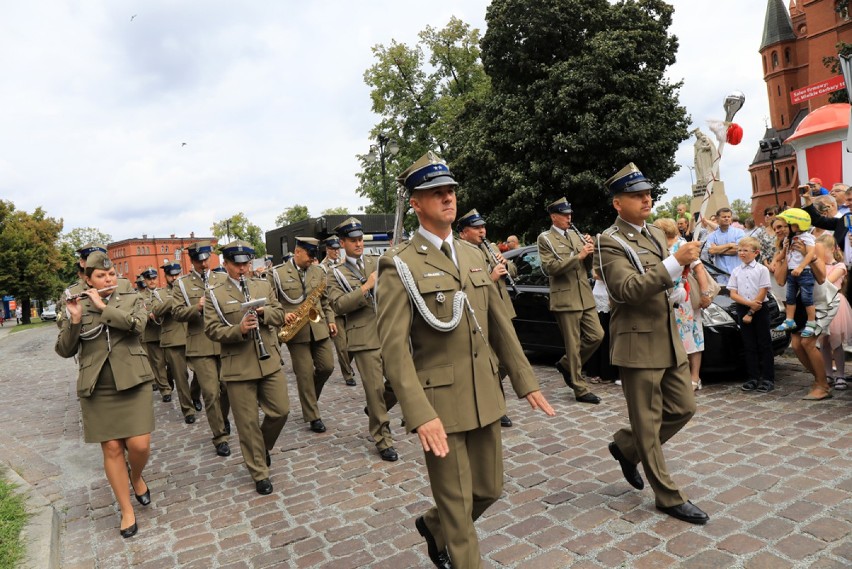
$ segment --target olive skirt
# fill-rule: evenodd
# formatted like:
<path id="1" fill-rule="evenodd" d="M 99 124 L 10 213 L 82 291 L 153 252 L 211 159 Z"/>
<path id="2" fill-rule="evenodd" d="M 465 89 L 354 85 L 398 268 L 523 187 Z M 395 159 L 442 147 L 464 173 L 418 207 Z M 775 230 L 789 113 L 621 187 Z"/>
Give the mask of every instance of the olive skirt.
<path id="1" fill-rule="evenodd" d="M 88 443 L 97 443 L 113 440 L 124 439 L 135 436 L 151 433 L 154 428 L 153 398 L 150 382 L 145 382 L 127 390 L 117 391 L 109 360 L 102 368 L 91 396 L 87 398 L 80 398 L 83 424 L 84 441 Z"/>

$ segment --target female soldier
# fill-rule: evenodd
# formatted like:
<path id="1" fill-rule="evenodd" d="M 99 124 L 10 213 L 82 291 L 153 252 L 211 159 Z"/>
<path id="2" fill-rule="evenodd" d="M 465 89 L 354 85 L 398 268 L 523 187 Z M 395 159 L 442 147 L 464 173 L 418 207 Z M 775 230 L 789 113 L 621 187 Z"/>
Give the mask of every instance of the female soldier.
<path id="1" fill-rule="evenodd" d="M 125 538 L 135 535 L 138 528 L 128 490 L 129 482 L 139 503 L 145 506 L 150 504 L 150 492 L 142 476 L 150 451 L 150 435 L 154 426 L 151 383 L 153 374 L 140 342 L 147 318 L 142 300 L 126 281 L 118 281 L 114 267 L 105 253 L 96 252 L 88 256 L 84 279 L 88 286 L 79 297 L 70 297 L 67 301 L 68 318 L 63 319 L 55 349 L 60 356 L 68 358 L 77 355 L 80 363 L 77 390 L 82 412 L 84 441 L 101 443 L 104 460 L 104 470 L 121 509 L 120 535 Z M 129 462 L 129 481 L 125 451 Z"/>

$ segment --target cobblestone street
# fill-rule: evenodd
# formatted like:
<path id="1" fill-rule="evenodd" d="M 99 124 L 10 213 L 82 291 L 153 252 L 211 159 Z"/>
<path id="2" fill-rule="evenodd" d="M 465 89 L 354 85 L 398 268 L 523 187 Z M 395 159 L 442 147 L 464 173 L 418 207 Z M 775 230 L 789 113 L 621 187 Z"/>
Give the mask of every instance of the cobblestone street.
<path id="1" fill-rule="evenodd" d="M 232 456 L 217 458 L 203 412 L 194 426 L 184 424 L 176 401 L 163 403 L 155 396 L 156 429 L 152 436 L 153 453 L 145 476 L 151 490 L 152 506 L 135 505 L 140 534 L 126 541 L 118 536 L 118 510 L 103 472 L 100 447 L 82 442 L 79 405 L 75 394 L 76 364 L 54 353 L 55 326 L 0 335 L 0 394 L 5 428 L 0 444 L 3 460 L 55 506 L 63 521 L 60 556 L 63 568 L 355 568 L 394 569 L 432 566 L 413 520 L 432 503 L 417 437 L 404 433 L 398 408 L 390 413 L 400 461 L 382 462 L 368 437 L 362 386 L 347 387 L 336 370 L 319 401 L 328 432 L 314 435 L 302 420 L 292 371 L 286 361 L 292 412 L 272 455 L 272 495 L 259 496 L 243 464 L 236 435 L 231 437 Z M 707 526 L 692 526 L 656 512 L 651 490 L 635 491 L 625 481 L 606 448 L 613 432 L 628 421 L 619 386 L 593 385 L 604 402 L 596 407 L 575 402 L 549 360 L 540 360 L 535 367 L 544 392 L 559 414 L 551 419 L 511 396 L 507 406 L 515 427 L 504 429 L 505 494 L 477 524 L 486 566 L 492 568 L 729 568 L 839 568 L 852 566 L 852 391 L 834 392 L 834 399 L 822 402 L 801 401 L 810 380 L 795 359 L 777 358 L 778 389 L 765 395 L 743 393 L 735 380 L 706 385 L 698 394 L 698 414 L 665 448 L 670 471 L 692 500 L 712 517 Z"/>

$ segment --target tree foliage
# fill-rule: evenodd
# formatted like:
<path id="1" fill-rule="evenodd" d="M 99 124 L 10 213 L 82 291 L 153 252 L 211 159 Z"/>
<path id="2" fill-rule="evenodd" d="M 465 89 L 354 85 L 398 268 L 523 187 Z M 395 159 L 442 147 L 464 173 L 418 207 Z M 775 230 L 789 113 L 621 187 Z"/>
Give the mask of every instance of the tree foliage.
<path id="1" fill-rule="evenodd" d="M 684 203 L 689 208 L 692 197 L 686 193 L 684 195 L 672 197 L 668 202 L 661 203 L 656 206 L 654 213 L 649 221 L 650 222 L 661 217 L 676 219 L 677 215 L 677 206 Z"/>
<path id="2" fill-rule="evenodd" d="M 303 205 L 296 204 L 287 208 L 275 218 L 276 227 L 281 227 L 307 219 L 310 217 L 308 207 Z"/>
<path id="3" fill-rule="evenodd" d="M 266 254 L 264 234 L 260 227 L 250 222 L 242 211 L 223 220 L 215 222 L 210 229 L 214 236 L 223 244 L 232 239 L 241 239 L 252 244 L 255 250 L 255 257 L 261 257 Z"/>
<path id="4" fill-rule="evenodd" d="M 71 230 L 60 237 L 58 245 L 63 262 L 63 266 L 60 270 L 60 281 L 64 283 L 69 283 L 73 281 L 77 278 L 77 265 L 78 259 L 74 253 L 84 245 L 90 243 L 96 243 L 106 246 L 113 241 L 111 235 L 105 233 L 94 227 L 80 227 Z"/>
<path id="5" fill-rule="evenodd" d="M 349 212 L 349 208 L 342 206 L 334 207 L 325 209 L 321 213 L 322 216 L 339 215 L 347 215 Z"/>
<path id="6" fill-rule="evenodd" d="M 30 299 L 45 300 L 57 297 L 62 288 L 59 273 L 64 264 L 60 249 L 57 245 L 63 225 L 62 221 L 50 217 L 39 207 L 31 214 L 17 210 L 11 202 L 0 200 L 0 292 L 14 296 L 21 305 L 24 324 L 30 322 Z"/>
<path id="7" fill-rule="evenodd" d="M 847 56 L 852 55 L 852 45 L 841 41 L 836 44 L 837 55 L 825 56 L 822 59 L 823 65 L 833 73 L 838 75 L 842 73 L 841 69 L 839 55 Z M 833 92 L 829 97 L 829 103 L 849 103 L 848 93 L 846 89 L 840 89 Z M 843 4 L 842 8 L 845 13 L 848 9 L 848 0 L 838 3 L 838 12 L 841 4 Z"/>
<path id="8" fill-rule="evenodd" d="M 659 184 L 677 171 L 674 155 L 679 143 L 688 137 L 688 115 L 678 101 L 679 83 L 668 82 L 664 73 L 675 61 L 678 39 L 668 34 L 674 8 L 662 0 L 622 0 L 612 5 L 608 0 L 494 0 L 487 11 L 488 29 L 482 41 L 482 59 L 492 87 L 486 97 L 469 99 L 456 121 L 447 142 L 447 158 L 461 183 L 460 211 L 476 206 L 500 234 L 519 233 L 529 242 L 547 223 L 544 206 L 564 195 L 574 206 L 575 220 L 583 231 L 594 231 L 611 224 L 614 214 L 608 202 L 604 181 L 627 163 L 634 162 L 652 183 Z M 653 195 L 665 193 L 660 186 Z"/>
<path id="9" fill-rule="evenodd" d="M 380 134 L 392 139 L 399 145 L 399 154 L 385 156 L 386 178 L 382 179 L 380 160 L 370 161 L 365 154 L 358 157 L 362 164 L 362 171 L 356 175 L 359 181 L 358 194 L 369 199 L 371 203 L 363 209 L 367 213 L 391 212 L 395 204 L 396 186 L 395 177 L 428 150 L 446 151 L 450 134 L 456 118 L 468 101 L 482 97 L 491 89 L 480 60 L 480 31 L 454 17 L 440 30 L 427 26 L 419 35 L 419 41 L 414 47 L 392 41 L 389 46 L 379 44 L 372 48 L 376 63 L 365 72 L 364 80 L 371 89 L 372 110 L 381 117 L 370 133 L 371 140 L 378 141 Z"/>

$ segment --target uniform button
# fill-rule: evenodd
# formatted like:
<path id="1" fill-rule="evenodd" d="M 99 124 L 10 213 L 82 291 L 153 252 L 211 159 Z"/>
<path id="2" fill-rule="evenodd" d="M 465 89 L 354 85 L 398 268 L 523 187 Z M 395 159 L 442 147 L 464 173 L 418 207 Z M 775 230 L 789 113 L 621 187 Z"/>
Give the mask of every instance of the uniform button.
<path id="1" fill-rule="evenodd" d="M 473 354 L 475 359 L 478 355 L 478 352 L 474 352 Z"/>
<path id="2" fill-rule="evenodd" d="M 429 384 L 430 386 L 431 380 L 427 379 L 425 383 L 428 387 Z"/>

